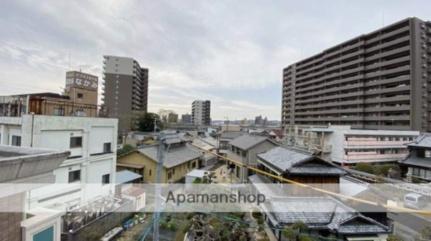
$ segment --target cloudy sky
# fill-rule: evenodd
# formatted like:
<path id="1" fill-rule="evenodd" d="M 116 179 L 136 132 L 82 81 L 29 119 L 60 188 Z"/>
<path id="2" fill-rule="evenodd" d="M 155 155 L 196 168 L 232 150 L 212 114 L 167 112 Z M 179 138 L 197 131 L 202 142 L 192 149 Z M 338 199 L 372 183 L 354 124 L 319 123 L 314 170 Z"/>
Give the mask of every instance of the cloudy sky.
<path id="1" fill-rule="evenodd" d="M 259 113 L 272 119 L 279 119 L 281 110 L 281 82 L 282 68 L 288 65 L 338 43 L 407 17 L 416 16 L 425 20 L 431 20 L 431 1 L 398 1 L 394 0 L 350 1 L 317 1 L 209 0 L 157 0 L 41 1 L 2 0 L 0 10 L 0 95 L 46 91 L 60 92 L 65 80 L 65 70 L 76 69 L 102 76 L 102 55 L 130 56 L 150 69 L 149 110 L 156 112 L 160 109 L 172 109 L 181 114 L 190 111 L 191 102 L 195 99 L 210 99 L 212 103 L 212 119 L 231 119 L 253 118 Z"/>

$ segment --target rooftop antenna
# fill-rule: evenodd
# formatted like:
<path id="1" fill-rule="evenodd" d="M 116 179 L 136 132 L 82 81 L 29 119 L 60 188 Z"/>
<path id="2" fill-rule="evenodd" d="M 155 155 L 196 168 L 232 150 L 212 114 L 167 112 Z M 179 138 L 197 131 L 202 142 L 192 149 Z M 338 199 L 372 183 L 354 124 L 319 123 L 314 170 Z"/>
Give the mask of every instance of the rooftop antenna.
<path id="1" fill-rule="evenodd" d="M 71 54 L 69 50 L 68 55 L 68 67 L 70 71 L 71 69 Z"/>

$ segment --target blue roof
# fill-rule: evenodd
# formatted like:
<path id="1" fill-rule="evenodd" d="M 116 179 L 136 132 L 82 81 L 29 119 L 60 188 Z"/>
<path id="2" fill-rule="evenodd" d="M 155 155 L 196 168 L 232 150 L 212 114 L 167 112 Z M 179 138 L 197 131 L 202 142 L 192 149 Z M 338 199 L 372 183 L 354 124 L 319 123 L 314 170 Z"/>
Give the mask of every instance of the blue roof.
<path id="1" fill-rule="evenodd" d="M 127 170 L 121 170 L 123 171 L 116 172 L 116 183 L 119 184 L 127 183 L 133 181 L 142 177 L 142 175 L 140 175 L 134 172 Z"/>

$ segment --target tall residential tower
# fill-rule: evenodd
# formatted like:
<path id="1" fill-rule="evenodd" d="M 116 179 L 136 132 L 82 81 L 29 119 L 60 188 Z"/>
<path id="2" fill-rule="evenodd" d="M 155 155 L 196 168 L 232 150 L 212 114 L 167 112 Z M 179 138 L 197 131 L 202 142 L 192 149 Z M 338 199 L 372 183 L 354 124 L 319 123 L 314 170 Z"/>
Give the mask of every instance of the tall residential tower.
<path id="1" fill-rule="evenodd" d="M 209 126 L 211 123 L 211 119 L 210 115 L 211 109 L 211 104 L 209 100 L 194 100 L 192 104 L 192 121 L 194 125 L 202 126 Z"/>
<path id="2" fill-rule="evenodd" d="M 104 84 L 103 93 L 104 110 L 107 116 L 110 117 L 119 119 L 119 125 L 118 127 L 119 133 L 125 134 L 136 126 L 135 117 L 146 112 L 147 112 L 148 86 L 148 69 L 140 67 L 139 63 L 134 59 L 126 57 L 108 56 L 104 56 Z"/>
<path id="3" fill-rule="evenodd" d="M 354 128 L 369 129 L 386 129 L 431 131 L 431 84 L 431 22 L 426 22 L 416 18 L 408 18 L 372 32 L 359 36 L 325 50 L 315 55 L 290 65 L 283 70 L 282 123 L 285 128 L 297 125 L 314 126 L 333 124 L 340 125 L 349 125 Z"/>

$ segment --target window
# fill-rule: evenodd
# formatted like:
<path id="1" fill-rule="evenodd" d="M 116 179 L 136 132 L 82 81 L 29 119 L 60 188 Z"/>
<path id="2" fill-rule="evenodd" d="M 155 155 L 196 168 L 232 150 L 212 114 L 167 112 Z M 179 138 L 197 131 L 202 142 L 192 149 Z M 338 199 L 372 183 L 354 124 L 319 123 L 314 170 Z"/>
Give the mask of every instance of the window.
<path id="1" fill-rule="evenodd" d="M 83 97 L 83 93 L 77 93 L 77 98 L 82 99 Z"/>
<path id="2" fill-rule="evenodd" d="M 71 137 L 70 140 L 70 148 L 75 148 L 82 147 L 82 137 Z"/>
<path id="3" fill-rule="evenodd" d="M 171 179 L 172 177 L 172 173 L 170 172 L 168 172 L 168 179 Z"/>
<path id="4" fill-rule="evenodd" d="M 68 177 L 69 183 L 78 182 L 80 181 L 81 171 L 82 170 L 76 170 L 74 171 L 70 171 L 69 174 L 69 179 Z"/>
<path id="5" fill-rule="evenodd" d="M 112 151 L 111 147 L 111 143 L 104 143 L 103 146 L 103 152 L 106 153 L 111 153 Z"/>
<path id="6" fill-rule="evenodd" d="M 110 182 L 110 174 L 106 174 L 102 176 L 102 185 L 109 184 Z"/>
<path id="7" fill-rule="evenodd" d="M 12 138 L 12 146 L 21 146 L 21 136 L 17 136 L 13 135 Z"/>
<path id="8" fill-rule="evenodd" d="M 149 172 L 149 176 L 153 175 L 152 174 L 152 170 L 150 168 Z"/>
<path id="9" fill-rule="evenodd" d="M 196 163 L 194 162 L 192 162 L 192 168 L 195 168 L 196 167 Z"/>
<path id="10" fill-rule="evenodd" d="M 53 241 L 54 239 L 54 228 L 52 227 L 50 227 L 34 235 L 32 240 L 37 241 Z"/>

